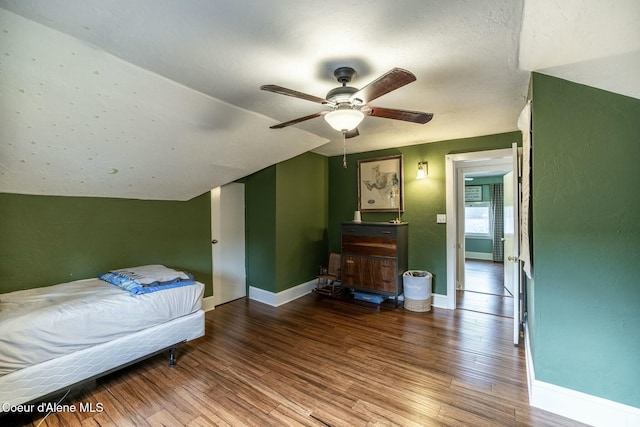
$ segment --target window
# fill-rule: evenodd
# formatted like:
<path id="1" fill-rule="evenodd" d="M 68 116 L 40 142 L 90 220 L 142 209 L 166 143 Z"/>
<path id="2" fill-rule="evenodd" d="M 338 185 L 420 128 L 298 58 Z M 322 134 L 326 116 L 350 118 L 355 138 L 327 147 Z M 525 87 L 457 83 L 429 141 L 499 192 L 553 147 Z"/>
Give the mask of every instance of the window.
<path id="1" fill-rule="evenodd" d="M 491 238 L 491 232 L 490 207 L 490 202 L 467 202 L 465 205 L 465 236 L 472 237 L 482 237 Z"/>

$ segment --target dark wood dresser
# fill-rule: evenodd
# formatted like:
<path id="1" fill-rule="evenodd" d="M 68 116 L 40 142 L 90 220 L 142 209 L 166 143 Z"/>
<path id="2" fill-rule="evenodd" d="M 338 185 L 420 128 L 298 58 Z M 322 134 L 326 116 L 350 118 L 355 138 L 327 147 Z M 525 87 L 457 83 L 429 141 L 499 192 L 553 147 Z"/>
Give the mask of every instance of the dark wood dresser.
<path id="1" fill-rule="evenodd" d="M 396 297 L 403 293 L 402 280 L 402 275 L 408 268 L 408 223 L 388 223 L 366 222 L 359 223 L 350 222 L 342 224 L 342 250 L 341 263 L 342 287 L 390 296 Z"/>

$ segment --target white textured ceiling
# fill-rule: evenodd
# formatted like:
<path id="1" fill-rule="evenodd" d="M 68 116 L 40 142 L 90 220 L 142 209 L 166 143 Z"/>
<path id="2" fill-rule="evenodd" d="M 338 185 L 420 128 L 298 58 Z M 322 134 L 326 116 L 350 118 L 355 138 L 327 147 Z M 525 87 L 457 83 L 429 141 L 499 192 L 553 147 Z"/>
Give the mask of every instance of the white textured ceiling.
<path id="1" fill-rule="evenodd" d="M 603 1 L 595 0 L 527 0 L 524 7 L 520 46 L 520 67 L 526 70 L 531 70 L 628 96 L 640 99 L 640 0 L 628 0 Z"/>
<path id="2" fill-rule="evenodd" d="M 434 112 L 435 118 L 425 126 L 368 116 L 360 127 L 360 136 L 347 141 L 348 153 L 517 130 L 516 121 L 526 97 L 530 71 L 536 70 L 638 98 L 639 2 L 628 0 L 605 5 L 595 0 L 557 2 L 553 0 L 520 1 L 506 0 L 459 1 L 445 0 L 384 1 L 210 0 L 0 0 L 0 192 L 184 200 L 309 150 L 326 155 L 342 154 L 342 137 L 319 118 L 280 130 L 270 130 L 268 126 L 323 110 L 322 105 L 258 90 L 262 84 L 276 84 L 321 97 L 338 84 L 331 73 L 339 66 L 351 66 L 358 72 L 351 85 L 360 88 L 395 66 L 405 68 L 417 75 L 417 81 L 373 101 L 374 106 Z"/>

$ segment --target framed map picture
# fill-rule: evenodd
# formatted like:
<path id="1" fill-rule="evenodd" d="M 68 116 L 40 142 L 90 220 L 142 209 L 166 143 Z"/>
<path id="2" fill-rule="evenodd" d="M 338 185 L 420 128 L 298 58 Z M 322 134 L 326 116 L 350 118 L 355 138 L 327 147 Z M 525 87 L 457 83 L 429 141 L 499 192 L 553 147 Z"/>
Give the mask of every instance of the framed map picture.
<path id="1" fill-rule="evenodd" d="M 404 210 L 403 187 L 402 160 L 402 155 L 391 156 L 358 161 L 358 211 L 396 212 Z"/>

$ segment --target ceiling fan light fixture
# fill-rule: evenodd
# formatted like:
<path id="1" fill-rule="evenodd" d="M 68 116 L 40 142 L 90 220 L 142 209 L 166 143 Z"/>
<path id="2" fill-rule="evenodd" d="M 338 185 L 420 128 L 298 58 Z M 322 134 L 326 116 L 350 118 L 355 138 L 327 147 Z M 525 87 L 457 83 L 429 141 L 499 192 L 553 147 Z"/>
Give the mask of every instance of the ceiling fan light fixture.
<path id="1" fill-rule="evenodd" d="M 340 132 L 353 130 L 361 123 L 364 118 L 364 114 L 361 111 L 348 108 L 337 109 L 326 114 L 324 117 L 326 121 L 331 127 Z"/>

